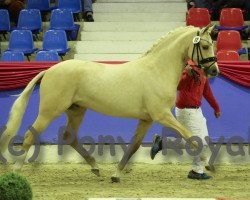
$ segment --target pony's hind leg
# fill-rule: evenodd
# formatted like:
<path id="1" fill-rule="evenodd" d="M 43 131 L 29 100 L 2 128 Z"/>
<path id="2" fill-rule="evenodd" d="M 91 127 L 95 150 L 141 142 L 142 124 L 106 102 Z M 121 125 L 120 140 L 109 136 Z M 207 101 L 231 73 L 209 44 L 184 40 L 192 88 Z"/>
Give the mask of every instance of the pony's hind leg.
<path id="1" fill-rule="evenodd" d="M 74 132 L 74 136 L 75 136 L 73 141 L 70 145 L 85 159 L 88 164 L 92 167 L 91 172 L 98 176 L 100 175 L 99 172 L 99 170 L 97 164 L 95 160 L 84 147 L 80 144 L 78 142 L 77 138 L 78 130 L 80 126 L 86 111 L 86 109 L 84 108 L 82 108 L 76 105 L 72 105 L 66 112 L 68 120 L 67 125 L 67 130 L 64 134 L 64 140 L 67 140 L 71 135 L 68 130 L 69 129 L 70 129 Z"/>
<path id="2" fill-rule="evenodd" d="M 22 167 L 28 152 L 30 148 L 34 143 L 36 138 L 37 137 L 42 133 L 53 120 L 61 115 L 66 110 L 67 110 L 70 105 L 70 101 L 67 99 L 62 99 L 61 102 L 55 101 L 56 96 L 54 97 L 51 95 L 42 95 L 42 92 L 41 94 L 41 99 L 40 103 L 38 116 L 33 124 L 31 129 L 28 130 L 25 134 L 25 136 L 24 141 L 22 146 L 22 150 L 24 150 L 24 154 L 23 155 L 18 157 L 16 161 L 14 166 L 14 170 L 20 170 Z"/>
<path id="3" fill-rule="evenodd" d="M 36 138 L 37 137 L 42 133 L 53 120 L 55 117 L 50 116 L 46 116 L 39 114 L 36 120 L 32 126 L 25 134 L 24 141 L 22 146 L 22 150 L 24 150 L 24 153 L 19 157 L 17 159 L 13 167 L 13 170 L 16 171 L 21 170 L 28 152 L 30 148 L 34 143 Z"/>

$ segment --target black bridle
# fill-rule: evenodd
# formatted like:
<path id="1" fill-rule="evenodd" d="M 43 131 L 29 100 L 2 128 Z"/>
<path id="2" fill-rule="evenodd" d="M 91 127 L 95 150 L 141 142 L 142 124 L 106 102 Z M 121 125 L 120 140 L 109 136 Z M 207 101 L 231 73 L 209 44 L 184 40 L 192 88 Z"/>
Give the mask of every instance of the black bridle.
<path id="1" fill-rule="evenodd" d="M 193 61 L 195 50 L 197 54 L 198 65 L 196 66 L 200 69 L 203 69 L 205 73 L 207 73 L 211 66 L 215 63 L 217 62 L 217 58 L 215 56 L 213 57 L 203 58 L 203 57 L 200 45 L 200 40 L 204 40 L 199 36 L 200 34 L 200 33 L 198 30 L 197 35 L 193 40 L 194 45 L 192 55 L 192 59 Z M 206 67 L 202 65 L 206 64 L 207 63 L 211 63 L 210 65 Z M 206 41 L 208 42 L 207 39 Z"/>

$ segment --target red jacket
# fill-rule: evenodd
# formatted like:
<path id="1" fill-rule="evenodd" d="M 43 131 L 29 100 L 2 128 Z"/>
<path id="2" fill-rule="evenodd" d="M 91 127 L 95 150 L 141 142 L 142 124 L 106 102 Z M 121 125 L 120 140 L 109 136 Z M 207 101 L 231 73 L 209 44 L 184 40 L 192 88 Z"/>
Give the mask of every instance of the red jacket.
<path id="1" fill-rule="evenodd" d="M 203 70 L 199 70 L 196 66 L 192 68 L 199 73 L 199 82 L 195 81 L 194 77 L 193 76 L 189 76 L 186 70 L 184 70 L 183 74 L 178 86 L 178 93 L 176 103 L 176 107 L 181 108 L 200 107 L 201 105 L 203 95 L 205 98 L 216 113 L 220 112 L 220 109 L 218 104 L 213 94 L 208 80 L 204 75 L 204 74 Z"/>

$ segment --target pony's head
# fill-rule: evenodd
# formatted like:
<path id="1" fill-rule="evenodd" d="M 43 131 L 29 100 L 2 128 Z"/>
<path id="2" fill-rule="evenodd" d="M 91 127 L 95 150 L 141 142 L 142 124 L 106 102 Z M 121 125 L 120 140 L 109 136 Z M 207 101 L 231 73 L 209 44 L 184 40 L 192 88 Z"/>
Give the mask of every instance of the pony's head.
<path id="1" fill-rule="evenodd" d="M 204 70 L 206 76 L 208 76 L 213 77 L 218 75 L 219 73 L 219 69 L 217 64 L 217 60 L 215 56 L 213 44 L 213 41 L 211 37 L 211 33 L 213 30 L 213 26 L 208 26 L 204 28 L 199 30 L 198 30 L 192 41 L 192 48 L 189 48 L 189 56 L 193 61 L 200 69 Z"/>

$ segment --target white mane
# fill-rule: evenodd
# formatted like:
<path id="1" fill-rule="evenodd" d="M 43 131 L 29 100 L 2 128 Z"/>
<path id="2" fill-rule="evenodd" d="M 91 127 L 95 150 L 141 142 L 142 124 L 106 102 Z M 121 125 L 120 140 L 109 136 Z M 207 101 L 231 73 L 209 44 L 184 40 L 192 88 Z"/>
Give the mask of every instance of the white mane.
<path id="1" fill-rule="evenodd" d="M 160 44 L 171 36 L 179 31 L 186 29 L 195 28 L 192 26 L 187 26 L 185 27 L 179 27 L 173 30 L 168 32 L 163 36 L 156 41 L 149 50 L 144 53 L 141 57 L 143 57 L 149 54 L 150 53 L 157 48 Z"/>

